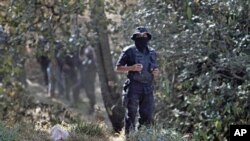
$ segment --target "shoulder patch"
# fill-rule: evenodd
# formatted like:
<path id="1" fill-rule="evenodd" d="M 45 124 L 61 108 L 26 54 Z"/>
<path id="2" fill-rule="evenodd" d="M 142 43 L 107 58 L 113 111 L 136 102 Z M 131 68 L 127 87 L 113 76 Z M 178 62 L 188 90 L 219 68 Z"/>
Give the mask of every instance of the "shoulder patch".
<path id="1" fill-rule="evenodd" d="M 155 49 L 151 47 L 148 47 L 149 51 L 155 51 Z"/>

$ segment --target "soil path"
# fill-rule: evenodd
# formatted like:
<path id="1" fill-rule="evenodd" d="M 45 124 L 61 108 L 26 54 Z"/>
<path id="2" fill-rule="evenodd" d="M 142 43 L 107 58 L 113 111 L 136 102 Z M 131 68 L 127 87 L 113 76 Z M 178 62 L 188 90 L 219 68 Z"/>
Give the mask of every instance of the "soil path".
<path id="1" fill-rule="evenodd" d="M 96 81 L 96 85 L 95 83 L 96 88 L 95 92 L 96 96 L 96 100 L 95 111 L 92 115 L 88 114 L 88 110 L 89 108 L 88 103 L 88 99 L 86 95 L 84 90 L 81 91 L 81 93 L 80 97 L 82 102 L 81 102 L 76 106 L 72 106 L 72 102 L 71 102 L 67 100 L 63 97 L 59 95 L 55 98 L 50 97 L 47 92 L 47 86 L 43 85 L 42 74 L 40 67 L 34 60 L 30 60 L 28 63 L 29 67 L 32 63 L 32 69 L 26 71 L 27 73 L 28 90 L 30 94 L 34 96 L 35 99 L 41 103 L 47 103 L 54 104 L 52 103 L 60 104 L 64 107 L 65 107 L 69 110 L 79 114 L 81 116 L 82 120 L 92 122 L 103 122 L 110 131 L 112 130 L 111 124 L 109 120 L 103 104 L 102 98 L 99 81 Z M 122 141 L 124 140 L 122 136 L 117 137 L 111 136 L 109 141 Z"/>

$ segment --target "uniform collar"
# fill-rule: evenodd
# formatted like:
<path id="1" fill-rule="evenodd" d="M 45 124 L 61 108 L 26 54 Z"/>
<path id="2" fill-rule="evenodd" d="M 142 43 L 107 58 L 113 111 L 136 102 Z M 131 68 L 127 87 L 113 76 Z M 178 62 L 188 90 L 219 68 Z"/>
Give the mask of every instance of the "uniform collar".
<path id="1" fill-rule="evenodd" d="M 143 51 L 139 51 L 137 47 L 135 45 L 136 50 L 141 53 L 146 54 L 150 53 L 149 52 L 149 47 L 146 47 Z"/>

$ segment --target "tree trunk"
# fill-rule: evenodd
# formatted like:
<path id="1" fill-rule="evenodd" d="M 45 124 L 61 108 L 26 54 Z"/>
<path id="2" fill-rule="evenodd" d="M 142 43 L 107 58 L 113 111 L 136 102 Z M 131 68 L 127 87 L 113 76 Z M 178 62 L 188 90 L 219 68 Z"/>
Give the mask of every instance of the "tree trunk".
<path id="1" fill-rule="evenodd" d="M 121 90 L 119 92 L 117 85 L 117 78 L 115 73 L 114 72 L 114 68 L 110 51 L 109 39 L 107 29 L 107 21 L 106 16 L 104 12 L 104 1 L 102 0 L 92 0 L 91 2 L 90 0 L 91 17 L 92 21 L 91 26 L 93 26 L 94 31 L 97 35 L 95 39 L 94 45 L 98 67 L 98 71 L 100 80 L 101 88 L 101 92 L 106 110 L 115 132 L 119 132 L 121 131 L 123 127 L 124 117 L 124 109 L 122 106 L 121 98 L 121 94 L 119 93 Z"/>

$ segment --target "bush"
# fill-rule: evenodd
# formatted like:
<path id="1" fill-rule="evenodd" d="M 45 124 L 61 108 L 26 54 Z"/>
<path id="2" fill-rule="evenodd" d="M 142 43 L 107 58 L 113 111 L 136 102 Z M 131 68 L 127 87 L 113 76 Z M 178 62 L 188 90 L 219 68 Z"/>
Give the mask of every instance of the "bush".
<path id="1" fill-rule="evenodd" d="M 147 26 L 151 32 L 153 36 L 151 44 L 159 53 L 160 68 L 162 72 L 159 88 L 159 96 L 157 106 L 157 120 L 166 126 L 174 128 L 181 133 L 192 133 L 195 140 L 226 140 L 229 136 L 229 125 L 234 124 L 245 124 L 249 123 L 249 113 L 250 101 L 249 88 L 250 84 L 249 61 L 249 31 L 247 10 L 249 6 L 249 2 L 245 1 L 233 1 L 227 0 L 219 1 L 195 1 L 185 0 L 187 1 L 163 0 L 142 0 L 136 8 L 130 10 L 125 19 L 123 24 L 126 31 L 130 31 L 134 26 L 141 25 Z"/>

